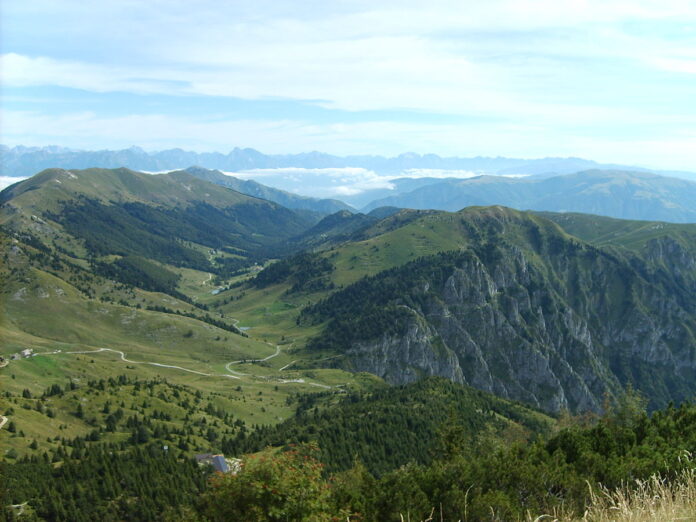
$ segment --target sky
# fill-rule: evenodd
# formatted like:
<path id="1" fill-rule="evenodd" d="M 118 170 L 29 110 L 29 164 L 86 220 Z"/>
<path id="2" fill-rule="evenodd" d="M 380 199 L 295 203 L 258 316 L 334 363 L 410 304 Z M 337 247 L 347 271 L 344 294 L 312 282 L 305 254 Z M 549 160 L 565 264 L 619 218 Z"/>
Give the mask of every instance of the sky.
<path id="1" fill-rule="evenodd" d="M 316 150 L 336 154 L 397 154 L 408 151 L 454 156 L 572 157 L 666 169 L 696 171 L 696 2 L 689 0 L 500 0 L 443 2 L 340 1 L 101 0 L 97 2 L 66 0 L 0 1 L 0 142 L 6 145 L 56 145 L 84 149 L 115 149 L 138 145 L 150 151 L 178 147 L 188 150 L 226 152 L 235 147 L 252 147 L 267 153 L 293 153 Z"/>

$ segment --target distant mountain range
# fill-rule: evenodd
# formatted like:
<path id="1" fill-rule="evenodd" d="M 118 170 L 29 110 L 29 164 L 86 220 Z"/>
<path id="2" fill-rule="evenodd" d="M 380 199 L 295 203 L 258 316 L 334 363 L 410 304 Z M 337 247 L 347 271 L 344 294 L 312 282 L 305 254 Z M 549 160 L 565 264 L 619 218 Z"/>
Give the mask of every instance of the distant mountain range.
<path id="1" fill-rule="evenodd" d="M 375 200 L 362 209 L 366 212 L 384 206 L 419 209 L 433 209 L 455 211 L 469 206 L 502 205 L 522 210 L 538 210 L 562 212 L 580 212 L 626 219 L 659 220 L 673 222 L 696 222 L 696 183 L 681 179 L 659 176 L 651 173 L 614 170 L 590 170 L 573 174 L 546 178 L 535 177 L 519 179 L 496 176 L 482 176 L 465 180 L 457 179 L 433 180 L 429 183 L 409 191 L 400 191 L 404 185 L 395 182 L 398 193 L 392 196 Z"/>
<path id="2" fill-rule="evenodd" d="M 484 174 L 507 175 L 521 174 L 532 175 L 550 175 L 567 174 L 590 169 L 616 169 L 640 171 L 650 171 L 640 167 L 600 163 L 579 158 L 547 158 L 535 159 L 476 157 L 471 158 L 443 157 L 433 154 L 405 153 L 395 157 L 388 157 L 369 155 L 337 156 L 319 152 L 279 155 L 267 155 L 250 148 L 235 148 L 227 154 L 217 152 L 203 153 L 174 149 L 155 152 L 148 152 L 138 147 L 119 150 L 85 151 L 52 146 L 42 147 L 0 146 L 0 174 L 6 176 L 30 176 L 47 168 L 82 169 L 94 167 L 109 168 L 127 167 L 134 170 L 159 171 L 182 169 L 193 165 L 226 171 L 295 167 L 308 169 L 358 167 L 385 174 L 397 174 L 416 169 L 463 170 Z M 688 178 L 696 180 L 696 174 L 687 172 L 655 171 L 660 174 Z"/>
<path id="3" fill-rule="evenodd" d="M 389 207 L 456 211 L 469 206 L 502 205 L 521 210 L 588 213 L 624 219 L 655 220 L 671 222 L 696 222 L 696 181 L 687 180 L 689 173 L 677 173 L 681 178 L 636 168 L 607 165 L 576 158 L 549 158 L 534 160 L 503 158 L 444 158 L 434 155 L 403 154 L 397 157 L 359 156 L 339 157 L 321 153 L 286 155 L 265 155 L 252 149 L 235 149 L 228 154 L 187 152 L 179 149 L 150 153 L 136 147 L 120 151 L 76 151 L 55 147 L 31 148 L 18 146 L 13 148 L 1 147 L 2 173 L 11 176 L 31 176 L 45 167 L 70 169 L 92 167 L 137 169 L 147 172 L 158 172 L 185 168 L 188 174 L 247 195 L 271 201 L 300 213 L 308 220 L 315 223 L 325 216 L 341 211 L 368 213 L 380 207 Z M 226 171 L 263 170 L 234 177 Z M 305 194 L 326 194 L 328 190 L 335 198 L 309 197 Z"/>

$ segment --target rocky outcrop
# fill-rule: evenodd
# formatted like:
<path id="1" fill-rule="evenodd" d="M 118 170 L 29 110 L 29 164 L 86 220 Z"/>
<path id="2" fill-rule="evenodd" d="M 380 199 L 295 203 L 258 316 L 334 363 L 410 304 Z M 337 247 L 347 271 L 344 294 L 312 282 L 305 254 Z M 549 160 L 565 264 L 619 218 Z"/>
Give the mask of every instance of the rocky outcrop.
<path id="1" fill-rule="evenodd" d="M 646 394 L 654 407 L 691 397 L 696 391 L 696 296 L 675 280 L 688 272 L 692 260 L 670 243 L 653 246 L 684 269 L 679 273 L 652 270 L 647 262 L 635 268 L 635 258 L 581 244 L 574 240 L 557 238 L 553 248 L 527 249 L 501 241 L 493 258 L 469 251 L 457 256 L 452 267 L 437 256 L 402 267 L 362 285 L 367 288 L 351 293 L 364 302 L 397 305 L 410 311 L 401 328 L 378 337 L 352 339 L 346 352 L 345 368 L 371 372 L 396 385 L 411 382 L 425 375 L 442 376 L 507 398 L 523 401 L 549 411 L 601 411 L 606 395 L 616 395 L 628 382 Z M 408 281 L 409 292 L 403 292 L 404 280 Z"/>
<path id="2" fill-rule="evenodd" d="M 392 383 L 408 383 L 413 382 L 424 376 L 433 375 L 445 377 L 457 383 L 466 383 L 456 352 L 444 345 L 430 327 L 414 316 L 413 322 L 408 325 L 406 333 L 398 336 L 384 335 L 381 339 L 363 343 L 356 343 L 349 353 L 356 371 L 365 371 L 379 375 Z"/>

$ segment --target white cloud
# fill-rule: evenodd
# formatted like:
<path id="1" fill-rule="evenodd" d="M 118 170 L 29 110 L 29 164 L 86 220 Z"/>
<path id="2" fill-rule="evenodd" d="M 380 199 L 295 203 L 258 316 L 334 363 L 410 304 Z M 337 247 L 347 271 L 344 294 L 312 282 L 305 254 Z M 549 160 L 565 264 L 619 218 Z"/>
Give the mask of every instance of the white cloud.
<path id="1" fill-rule="evenodd" d="M 403 172 L 401 177 L 408 177 L 417 178 L 426 177 L 443 179 L 446 178 L 455 178 L 466 179 L 478 176 L 480 173 L 464 170 L 431 169 L 408 169 Z"/>
<path id="2" fill-rule="evenodd" d="M 382 189 L 392 190 L 394 187 L 390 180 L 398 176 L 385 176 L 363 168 L 349 167 L 345 168 L 290 168 L 254 169 L 237 172 L 226 172 L 226 174 L 243 179 L 249 179 L 265 184 L 304 195 L 319 197 L 353 196 L 369 190 Z"/>
<path id="3" fill-rule="evenodd" d="M 22 181 L 23 180 L 28 178 L 24 177 L 18 177 L 0 176 L 0 190 L 1 190 L 15 183 Z"/>
<path id="4" fill-rule="evenodd" d="M 409 169 L 393 174 L 380 174 L 368 169 L 351 167 L 341 168 L 286 168 L 253 169 L 237 172 L 225 172 L 225 174 L 243 179 L 248 179 L 306 196 L 327 197 L 356 196 L 367 191 L 380 189 L 393 190 L 395 187 L 392 181 L 401 178 L 451 178 L 468 179 L 482 174 L 464 170 L 430 169 Z M 525 177 L 525 175 L 507 175 L 503 177 Z"/>
<path id="5" fill-rule="evenodd" d="M 686 58 L 696 56 L 695 39 L 670 40 L 654 33 L 628 32 L 623 26 L 640 22 L 696 23 L 696 3 L 686 1 L 502 0 L 487 2 L 434 1 L 425 8 L 418 2 L 347 2 L 339 7 L 277 2 L 238 2 L 223 4 L 201 1 L 192 10 L 189 2 L 103 2 L 99 9 L 85 9 L 83 2 L 62 2 L 59 9 L 45 2 L 27 12 L 40 19 L 52 13 L 65 39 L 64 21 L 77 39 L 115 49 L 128 60 L 95 61 L 6 54 L 4 67 L 6 85 L 60 85 L 102 92 L 112 90 L 228 96 L 250 99 L 279 98 L 314 100 L 328 107 L 349 110 L 407 109 L 451 114 L 584 122 L 616 110 L 610 104 L 587 100 L 588 92 L 568 91 L 593 71 L 594 62 L 615 58 L 627 65 L 673 70 L 691 66 Z M 95 31 L 100 17 L 108 18 L 128 31 Z M 68 18 L 79 13 L 80 25 Z M 205 27 L 204 31 L 192 31 L 190 27 Z"/>
<path id="6" fill-rule="evenodd" d="M 418 178 L 427 177 L 431 178 L 444 179 L 448 178 L 469 179 L 484 174 L 488 174 L 488 172 L 475 172 L 464 170 L 432 169 L 406 169 L 397 177 Z M 528 177 L 528 174 L 505 174 L 500 176 L 502 177 L 515 178 Z"/>
<path id="7" fill-rule="evenodd" d="M 7 53 L 0 56 L 0 68 L 3 72 L 3 84 L 14 87 L 43 86 L 47 85 L 74 88 L 97 92 L 126 91 L 124 92 L 170 94 L 183 93 L 175 74 L 170 71 L 134 68 L 130 67 L 101 65 L 77 61 L 61 60 L 45 57 L 31 57 L 13 53 Z"/>
<path id="8" fill-rule="evenodd" d="M 659 58 L 652 60 L 656 67 L 666 71 L 676 72 L 681 73 L 696 74 L 696 59 L 691 60 L 668 58 Z"/>

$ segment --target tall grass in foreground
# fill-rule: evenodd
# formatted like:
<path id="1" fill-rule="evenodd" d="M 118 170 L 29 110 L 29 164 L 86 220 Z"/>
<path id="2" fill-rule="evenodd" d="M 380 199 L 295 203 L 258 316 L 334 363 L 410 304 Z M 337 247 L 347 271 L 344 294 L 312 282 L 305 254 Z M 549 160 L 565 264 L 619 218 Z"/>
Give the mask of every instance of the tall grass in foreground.
<path id="1" fill-rule="evenodd" d="M 696 521 L 696 469 L 686 469 L 670 481 L 655 474 L 647 480 L 637 480 L 632 484 L 613 490 L 602 487 L 598 490 L 591 488 L 591 501 L 582 517 L 567 515 L 561 512 L 537 517 L 528 517 L 529 522 L 637 522 Z"/>
<path id="2" fill-rule="evenodd" d="M 601 486 L 597 489 L 590 486 L 590 503 L 582 516 L 568 512 L 562 508 L 541 516 L 534 516 L 530 514 L 526 517 L 526 522 L 657 522 L 696 521 L 696 468 L 682 471 L 671 480 L 655 475 L 646 480 L 637 480 L 633 483 L 614 490 Z M 429 517 L 420 522 L 444 522 L 444 519 L 434 508 Z M 505 518 L 499 517 L 492 508 L 489 521 L 494 522 L 505 522 Z M 401 515 L 401 522 L 410 522 L 414 520 L 408 515 Z M 466 517 L 456 522 L 467 522 Z"/>

